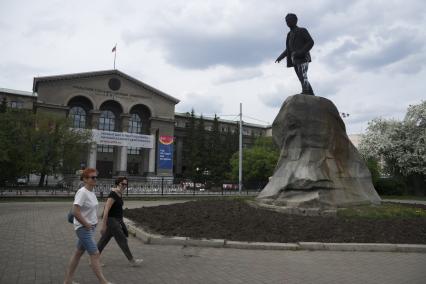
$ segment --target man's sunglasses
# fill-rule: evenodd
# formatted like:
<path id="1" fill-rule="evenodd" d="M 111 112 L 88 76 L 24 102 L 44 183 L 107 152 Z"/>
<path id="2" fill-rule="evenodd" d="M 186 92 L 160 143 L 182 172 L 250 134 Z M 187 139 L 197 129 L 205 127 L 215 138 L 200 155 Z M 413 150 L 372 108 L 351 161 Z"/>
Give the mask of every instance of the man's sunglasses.
<path id="1" fill-rule="evenodd" d="M 97 178 L 97 176 L 89 176 L 91 177 L 87 177 L 93 180 L 96 180 Z"/>

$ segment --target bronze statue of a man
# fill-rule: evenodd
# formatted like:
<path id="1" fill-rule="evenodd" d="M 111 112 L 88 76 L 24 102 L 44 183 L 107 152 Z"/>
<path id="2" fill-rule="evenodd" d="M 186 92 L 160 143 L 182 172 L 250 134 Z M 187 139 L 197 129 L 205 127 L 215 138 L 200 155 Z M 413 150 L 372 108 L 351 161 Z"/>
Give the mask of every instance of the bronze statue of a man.
<path id="1" fill-rule="evenodd" d="M 285 18 L 287 25 L 290 29 L 287 35 L 286 42 L 286 48 L 278 57 L 275 62 L 278 63 L 285 57 L 287 57 L 287 67 L 293 67 L 302 86 L 302 94 L 315 95 L 310 84 L 307 77 L 308 65 L 311 61 L 311 57 L 309 52 L 313 46 L 314 42 L 307 29 L 297 26 L 297 22 L 298 18 L 295 14 L 288 13 Z"/>

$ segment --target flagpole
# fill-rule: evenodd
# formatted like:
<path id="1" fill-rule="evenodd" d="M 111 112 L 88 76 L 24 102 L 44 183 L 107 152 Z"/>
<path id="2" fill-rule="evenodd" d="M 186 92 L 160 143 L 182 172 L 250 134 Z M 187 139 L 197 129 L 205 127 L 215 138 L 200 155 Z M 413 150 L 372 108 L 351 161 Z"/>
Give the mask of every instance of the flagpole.
<path id="1" fill-rule="evenodd" d="M 116 58 L 116 50 L 114 53 L 114 71 L 116 68 L 115 69 Z"/>
<path id="2" fill-rule="evenodd" d="M 116 51 L 117 42 L 113 49 L 114 53 L 114 71 L 116 68 L 116 53 L 117 49 Z"/>
<path id="3" fill-rule="evenodd" d="M 117 68 L 115 67 L 116 65 L 116 54 L 117 50 L 115 49 L 114 56 L 114 70 Z M 116 48 L 116 44 L 117 45 L 116 43 L 115 48 Z"/>

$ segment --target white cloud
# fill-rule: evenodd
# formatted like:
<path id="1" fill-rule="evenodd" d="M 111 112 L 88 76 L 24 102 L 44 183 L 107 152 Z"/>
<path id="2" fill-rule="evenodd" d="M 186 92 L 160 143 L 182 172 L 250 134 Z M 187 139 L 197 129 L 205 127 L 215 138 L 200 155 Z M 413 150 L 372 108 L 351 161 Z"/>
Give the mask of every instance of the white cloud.
<path id="1" fill-rule="evenodd" d="M 286 96 L 300 92 L 300 85 L 293 70 L 274 63 L 276 57 L 282 52 L 287 28 L 284 21 L 285 13 L 294 12 L 299 16 L 299 25 L 307 28 L 316 42 L 311 52 L 313 60 L 309 67 L 309 79 L 317 95 L 331 99 L 341 112 L 351 113 L 345 121 L 349 133 L 362 132 L 369 120 L 377 116 L 402 118 L 408 104 L 417 104 L 425 98 L 426 58 L 426 3 L 421 0 L 394 1 L 376 0 L 337 1 L 325 0 L 292 1 L 288 0 L 230 0 L 204 1 L 186 0 L 130 1 L 96 0 L 92 1 L 28 0 L 2 0 L 0 4 L 0 87 L 27 90 L 31 89 L 33 76 L 38 76 L 111 69 L 113 62 L 112 46 L 118 42 L 117 68 L 179 99 L 177 111 L 187 112 L 193 108 L 199 113 L 210 114 L 214 113 L 237 114 L 241 101 L 245 115 L 272 122 Z"/>
<path id="2" fill-rule="evenodd" d="M 234 69 L 228 70 L 225 74 L 221 74 L 214 82 L 219 84 L 230 83 L 244 80 L 248 80 L 260 77 L 264 74 L 263 73 L 260 69 L 261 68 L 240 68 L 238 69 Z"/>
<path id="3" fill-rule="evenodd" d="M 184 100 L 178 104 L 176 108 L 178 112 L 191 112 L 192 109 L 198 114 L 202 114 L 210 116 L 221 113 L 223 105 L 220 98 L 216 96 L 205 96 L 197 94 L 191 93 L 186 95 Z"/>

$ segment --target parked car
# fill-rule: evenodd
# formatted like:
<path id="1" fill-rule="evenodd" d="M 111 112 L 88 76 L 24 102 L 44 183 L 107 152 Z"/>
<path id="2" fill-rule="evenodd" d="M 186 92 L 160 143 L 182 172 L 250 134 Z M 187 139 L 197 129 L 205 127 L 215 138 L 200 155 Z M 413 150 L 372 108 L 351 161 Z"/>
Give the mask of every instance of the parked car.
<path id="1" fill-rule="evenodd" d="M 194 188 L 194 182 L 192 181 L 186 181 L 181 183 L 183 188 L 186 190 L 193 190 Z M 205 190 L 205 184 L 201 183 L 195 183 L 195 186 L 196 190 L 203 191 Z"/>
<path id="2" fill-rule="evenodd" d="M 225 183 L 227 184 L 222 184 L 222 188 L 225 190 L 237 190 L 239 189 L 239 185 L 238 184 L 230 183 Z"/>
<path id="3" fill-rule="evenodd" d="M 16 182 L 17 182 L 18 185 L 27 185 L 28 183 L 28 177 L 24 176 L 20 177 L 18 177 Z"/>

